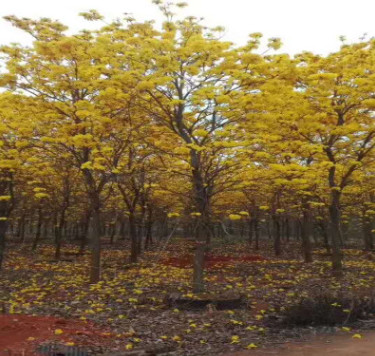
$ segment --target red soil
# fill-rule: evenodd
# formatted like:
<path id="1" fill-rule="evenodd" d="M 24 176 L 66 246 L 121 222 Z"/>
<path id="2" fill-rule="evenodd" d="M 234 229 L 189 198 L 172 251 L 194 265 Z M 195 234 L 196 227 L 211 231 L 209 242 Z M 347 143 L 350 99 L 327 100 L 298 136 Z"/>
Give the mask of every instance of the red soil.
<path id="1" fill-rule="evenodd" d="M 265 260 L 265 258 L 261 256 L 257 255 L 246 255 L 237 257 L 233 256 L 224 256 L 220 255 L 216 256 L 210 255 L 206 256 L 205 265 L 206 268 L 214 268 L 223 267 L 229 265 L 246 262 L 261 261 Z M 193 256 L 184 255 L 180 257 L 171 257 L 164 260 L 162 264 L 181 268 L 191 268 L 193 264 Z"/>
<path id="2" fill-rule="evenodd" d="M 54 342 L 63 343 L 72 342 L 76 345 L 92 345 L 103 344 L 110 334 L 98 329 L 90 322 L 60 319 L 53 317 L 49 317 L 22 315 L 0 315 L 0 356 L 7 355 L 25 355 L 30 356 L 39 355 L 35 351 L 36 347 L 47 342 Z M 60 329 L 64 332 L 60 335 L 55 335 L 55 329 Z"/>

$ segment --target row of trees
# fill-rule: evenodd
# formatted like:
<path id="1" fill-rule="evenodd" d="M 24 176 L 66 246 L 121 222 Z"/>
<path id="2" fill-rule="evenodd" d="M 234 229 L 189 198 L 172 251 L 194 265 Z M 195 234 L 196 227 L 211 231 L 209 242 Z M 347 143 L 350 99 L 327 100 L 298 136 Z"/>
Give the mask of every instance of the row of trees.
<path id="1" fill-rule="evenodd" d="M 271 221 L 276 255 L 282 252 L 281 232 L 293 222 L 298 222 L 305 261 L 311 262 L 311 225 L 320 226 L 326 246 L 332 249 L 332 268 L 338 275 L 342 270 L 342 227 L 346 224 L 362 227 L 366 249 L 372 249 L 372 217 L 375 213 L 373 165 L 375 141 L 374 109 L 375 42 L 371 40 L 343 46 L 340 51 L 326 56 L 303 53 L 292 58 L 277 51 L 281 44 L 277 38 L 269 39 L 267 51 L 260 53 L 261 33 L 252 34 L 246 46 L 236 46 L 219 38 L 222 28 L 208 29 L 193 17 L 174 20 L 171 6 L 157 3 L 166 18 L 160 30 L 151 22 L 140 23 L 129 17 L 109 23 L 97 30 L 68 35 L 64 24 L 48 19 L 35 20 L 7 16 L 8 22 L 35 37 L 31 48 L 15 44 L 1 46 L 3 66 L 0 77 L 2 92 L 0 96 L 0 266 L 4 253 L 6 232 L 9 226 L 20 231 L 28 220 L 36 229 L 34 248 L 42 235 L 42 227 L 50 224 L 54 229 L 58 258 L 64 230 L 68 224 L 81 238 L 83 247 L 89 231 L 92 253 L 90 281 L 95 283 L 100 277 L 100 244 L 104 225 L 115 225 L 126 218 L 131 239 L 131 261 L 135 262 L 141 250 L 141 235 L 145 235 L 149 245 L 153 224 L 165 224 L 166 219 L 180 219 L 195 237 L 193 290 L 202 292 L 204 256 L 214 234 L 213 224 L 225 218 L 244 221 L 259 240 L 259 225 Z M 92 22 L 104 20 L 95 10 L 81 15 Z"/>

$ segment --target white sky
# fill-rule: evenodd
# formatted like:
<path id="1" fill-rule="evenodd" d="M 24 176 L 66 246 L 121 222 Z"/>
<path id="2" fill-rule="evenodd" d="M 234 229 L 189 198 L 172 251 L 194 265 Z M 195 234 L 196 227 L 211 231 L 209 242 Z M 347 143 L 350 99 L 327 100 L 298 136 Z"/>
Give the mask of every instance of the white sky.
<path id="1" fill-rule="evenodd" d="M 204 17 L 208 26 L 224 26 L 226 30 L 225 39 L 241 44 L 245 43 L 248 34 L 254 32 L 262 32 L 266 38 L 271 37 L 281 37 L 284 44 L 282 50 L 292 54 L 306 50 L 324 54 L 337 50 L 340 45 L 338 38 L 342 34 L 351 41 L 355 41 L 366 32 L 370 37 L 375 36 L 375 0 L 187 0 L 189 6 L 183 10 L 183 14 Z M 34 18 L 47 17 L 58 19 L 75 31 L 85 28 L 92 28 L 93 24 L 86 21 L 78 16 L 79 12 L 95 9 L 109 19 L 121 17 L 124 12 L 130 12 L 138 20 L 160 19 L 161 17 L 155 5 L 148 0 L 0 0 L 0 17 L 12 14 L 17 16 Z M 6 44 L 11 42 L 30 43 L 30 38 L 1 18 L 0 23 L 0 44 Z"/>

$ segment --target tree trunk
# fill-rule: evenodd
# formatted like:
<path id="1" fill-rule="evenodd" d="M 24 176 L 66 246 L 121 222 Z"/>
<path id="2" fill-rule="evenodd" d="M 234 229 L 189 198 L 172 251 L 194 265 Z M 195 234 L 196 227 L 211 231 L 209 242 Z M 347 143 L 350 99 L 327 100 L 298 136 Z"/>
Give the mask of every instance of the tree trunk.
<path id="1" fill-rule="evenodd" d="M 251 218 L 249 218 L 248 223 L 248 242 L 251 247 L 253 240 L 253 232 L 254 220 Z"/>
<path id="2" fill-rule="evenodd" d="M 0 220 L 0 270 L 1 270 L 5 253 L 6 237 L 6 233 L 8 225 L 8 221 L 6 220 Z"/>
<path id="3" fill-rule="evenodd" d="M 97 283 L 100 279 L 100 273 L 101 243 L 101 228 L 100 213 L 100 209 L 99 196 L 93 198 L 94 201 L 92 215 L 93 219 L 92 220 L 92 225 L 91 248 L 91 256 L 90 277 L 90 283 Z"/>
<path id="4" fill-rule="evenodd" d="M 146 224 L 146 231 L 145 244 L 145 248 L 146 250 L 151 246 L 153 242 L 152 235 L 153 220 L 152 213 L 152 208 L 148 206 L 148 210 Z"/>
<path id="5" fill-rule="evenodd" d="M 290 225 L 289 220 L 290 219 L 286 218 L 285 223 L 285 231 L 286 241 L 289 242 L 290 240 Z"/>
<path id="6" fill-rule="evenodd" d="M 115 237 L 117 232 L 118 216 L 118 212 L 116 212 L 114 220 L 112 224 L 111 223 L 110 236 L 110 244 L 113 245 Z"/>
<path id="7" fill-rule="evenodd" d="M 294 226 L 295 234 L 295 239 L 296 241 L 300 241 L 301 239 L 301 232 L 300 225 L 298 221 L 299 220 L 295 220 Z"/>
<path id="8" fill-rule="evenodd" d="M 145 227 L 144 229 L 145 217 L 146 211 L 144 207 L 144 203 L 142 203 L 141 206 L 142 207 L 140 217 L 138 222 L 137 237 L 137 251 L 138 257 L 140 254 L 141 256 L 144 237 Z"/>
<path id="9" fill-rule="evenodd" d="M 136 263 L 138 259 L 138 240 L 135 215 L 133 211 L 132 210 L 129 214 L 129 228 L 131 244 L 131 248 L 130 263 Z"/>
<path id="10" fill-rule="evenodd" d="M 327 231 L 326 225 L 324 221 L 319 221 L 318 225 L 320 229 L 322 238 L 323 240 L 323 245 L 327 252 L 327 254 L 331 254 L 331 249 L 329 241 L 329 237 Z"/>
<path id="11" fill-rule="evenodd" d="M 255 218 L 254 220 L 254 224 L 255 240 L 255 250 L 259 250 L 259 222 L 257 218 Z"/>
<path id="12" fill-rule="evenodd" d="M 38 209 L 38 215 L 37 228 L 35 236 L 32 247 L 32 250 L 35 251 L 39 242 L 41 234 L 41 230 L 43 218 L 42 209 L 40 206 Z"/>
<path id="13" fill-rule="evenodd" d="M 86 214 L 84 222 L 82 228 L 81 233 L 80 248 L 78 253 L 79 255 L 83 255 L 87 242 L 87 237 L 89 229 L 90 224 L 90 220 L 92 212 L 89 210 Z"/>
<path id="14" fill-rule="evenodd" d="M 331 196 L 331 204 L 329 208 L 331 222 L 330 226 L 331 230 L 332 252 L 332 268 L 333 272 L 337 275 L 342 275 L 342 258 L 340 228 L 340 197 L 341 195 L 339 191 L 332 189 Z"/>
<path id="15" fill-rule="evenodd" d="M 25 228 L 26 223 L 25 218 L 25 214 L 22 214 L 20 222 L 19 230 L 19 234 L 20 242 L 23 243 L 25 242 L 25 234 L 26 226 Z"/>
<path id="16" fill-rule="evenodd" d="M 270 219 L 267 219 L 266 227 L 267 231 L 268 239 L 271 240 L 272 240 L 271 222 Z"/>
<path id="17" fill-rule="evenodd" d="M 196 293 L 200 293 L 204 291 L 205 290 L 204 279 L 204 267 L 206 247 L 206 242 L 197 240 L 196 243 L 194 256 L 193 261 L 193 292 Z"/>
<path id="18" fill-rule="evenodd" d="M 364 246 L 365 250 L 370 251 L 372 251 L 374 248 L 372 232 L 372 226 L 371 222 L 368 217 L 364 216 L 362 218 L 362 231 L 364 243 Z"/>
<path id="19" fill-rule="evenodd" d="M 305 263 L 310 263 L 313 261 L 312 254 L 312 249 L 310 237 L 310 222 L 308 210 L 308 206 L 304 207 L 303 215 L 300 228 L 301 228 L 302 249 Z"/>
<path id="20" fill-rule="evenodd" d="M 195 206 L 201 216 L 197 216 L 197 228 L 195 234 L 195 251 L 193 263 L 193 293 L 200 293 L 205 290 L 204 279 L 204 267 L 205 255 L 209 245 L 212 233 L 210 231 L 211 226 L 209 214 L 210 214 L 209 187 L 204 183 L 201 171 L 200 154 L 194 150 L 190 150 L 192 173 L 193 193 Z"/>
<path id="21" fill-rule="evenodd" d="M 277 257 L 281 255 L 281 233 L 280 228 L 281 230 L 279 219 L 276 215 L 274 215 L 272 216 L 274 227 L 274 248 L 275 256 L 277 256 Z"/>
<path id="22" fill-rule="evenodd" d="M 49 224 L 49 220 L 44 219 L 43 230 L 42 228 L 43 232 L 42 235 L 42 239 L 47 239 L 48 237 Z"/>
<path id="23" fill-rule="evenodd" d="M 61 249 L 63 233 L 63 229 L 65 224 L 65 216 L 66 208 L 63 208 L 61 212 L 60 218 L 56 233 L 56 238 L 55 242 L 56 246 L 55 253 L 55 259 L 59 260 L 61 257 Z"/>
<path id="24" fill-rule="evenodd" d="M 112 225 L 110 231 L 110 245 L 113 245 L 114 241 L 114 239 L 116 232 L 116 222 L 113 224 Z"/>

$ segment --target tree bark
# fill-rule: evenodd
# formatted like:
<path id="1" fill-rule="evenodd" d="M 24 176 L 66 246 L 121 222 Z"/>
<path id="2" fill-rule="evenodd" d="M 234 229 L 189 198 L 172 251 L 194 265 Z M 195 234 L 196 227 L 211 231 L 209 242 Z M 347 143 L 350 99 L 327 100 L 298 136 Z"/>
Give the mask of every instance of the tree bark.
<path id="1" fill-rule="evenodd" d="M 375 248 L 374 247 L 372 232 L 372 226 L 371 222 L 369 218 L 365 216 L 363 216 L 362 219 L 362 231 L 364 243 L 364 247 L 366 251 L 371 251 Z"/>
<path id="2" fill-rule="evenodd" d="M 285 231 L 286 241 L 289 242 L 290 240 L 290 225 L 289 220 L 287 217 L 285 220 Z"/>
<path id="3" fill-rule="evenodd" d="M 211 237 L 210 227 L 211 228 L 209 213 L 210 215 L 209 206 L 209 196 L 208 191 L 209 187 L 204 183 L 201 171 L 200 154 L 194 150 L 190 150 L 190 158 L 192 169 L 192 177 L 194 200 L 195 206 L 201 216 L 197 216 L 197 227 L 195 233 L 195 250 L 193 264 L 193 293 L 200 293 L 205 290 L 204 277 L 204 267 L 205 255 L 209 245 Z"/>
<path id="4" fill-rule="evenodd" d="M 104 179 L 97 184 L 96 184 L 91 172 L 87 169 L 84 169 L 83 171 L 87 186 L 88 190 L 88 196 L 90 203 L 92 218 L 91 254 L 90 273 L 90 283 L 96 283 L 100 280 L 101 270 L 101 233 L 102 229 L 101 222 L 101 201 L 100 196 L 101 192 L 104 187 L 106 181 Z"/>
<path id="5" fill-rule="evenodd" d="M 153 243 L 152 234 L 153 220 L 152 209 L 149 205 L 148 210 L 146 224 L 146 229 L 145 246 L 145 250 L 147 250 Z"/>
<path id="6" fill-rule="evenodd" d="M 321 228 L 321 232 L 323 239 L 323 244 L 327 252 L 327 254 L 331 254 L 331 247 L 329 241 L 329 237 L 327 231 L 326 225 L 324 221 L 321 221 L 319 224 L 320 230 Z"/>
<path id="7" fill-rule="evenodd" d="M 40 239 L 41 233 L 42 224 L 43 218 L 42 209 L 40 206 L 38 209 L 38 215 L 37 228 L 35 236 L 32 247 L 32 250 L 35 251 L 38 245 Z"/>
<path id="8" fill-rule="evenodd" d="M 279 219 L 276 215 L 274 215 L 272 216 L 274 227 L 274 248 L 275 256 L 277 257 L 281 255 L 281 229 Z"/>
<path id="9" fill-rule="evenodd" d="M 23 213 L 20 220 L 19 224 L 20 224 L 19 228 L 19 232 L 18 235 L 20 239 L 20 242 L 23 243 L 25 242 L 25 232 L 26 228 L 25 227 L 26 223 L 25 218 L 25 214 Z"/>
<path id="10" fill-rule="evenodd" d="M 302 249 L 305 263 L 310 263 L 313 261 L 312 254 L 312 249 L 310 237 L 310 222 L 308 210 L 308 206 L 305 205 L 304 208 L 301 224 L 301 229 Z"/>
<path id="11" fill-rule="evenodd" d="M 257 218 L 255 218 L 254 220 L 254 224 L 255 240 L 255 250 L 259 250 L 259 222 Z"/>
<path id="12" fill-rule="evenodd" d="M 91 248 L 91 255 L 90 278 L 90 283 L 97 283 L 100 279 L 101 265 L 100 267 L 101 257 L 101 233 L 100 210 L 100 206 L 99 197 L 93 197 L 94 204 L 92 214 L 93 219 L 92 220 L 92 225 Z"/>
<path id="13" fill-rule="evenodd" d="M 252 218 L 250 218 L 248 222 L 248 242 L 251 247 L 253 240 L 253 235 L 254 219 Z"/>
<path id="14" fill-rule="evenodd" d="M 333 272 L 337 275 L 342 275 L 342 253 L 341 249 L 340 216 L 340 199 L 341 193 L 334 189 L 332 189 L 331 196 L 331 204 L 329 208 L 331 223 L 330 225 L 331 229 L 332 254 L 332 268 Z"/>
<path id="15" fill-rule="evenodd" d="M 61 257 L 61 249 L 63 233 L 63 229 L 65 225 L 65 217 L 66 209 L 64 206 L 61 211 L 60 219 L 59 222 L 56 233 L 56 238 L 55 242 L 56 246 L 55 253 L 55 259 L 59 260 Z"/>
<path id="16" fill-rule="evenodd" d="M 6 233 L 8 225 L 8 221 L 6 220 L 0 220 L 0 270 L 1 270 L 3 263 L 5 253 L 6 239 Z"/>
<path id="17" fill-rule="evenodd" d="M 79 255 L 83 255 L 87 242 L 87 237 L 89 229 L 91 214 L 93 213 L 89 210 L 88 210 L 85 217 L 82 228 L 81 233 L 81 237 L 80 248 L 78 253 Z"/>
<path id="18" fill-rule="evenodd" d="M 131 244 L 131 248 L 130 263 L 137 263 L 138 257 L 138 240 L 136 223 L 136 219 L 134 213 L 135 212 L 130 211 L 129 216 L 129 228 Z"/>

